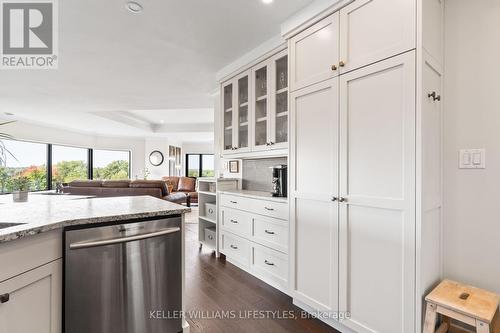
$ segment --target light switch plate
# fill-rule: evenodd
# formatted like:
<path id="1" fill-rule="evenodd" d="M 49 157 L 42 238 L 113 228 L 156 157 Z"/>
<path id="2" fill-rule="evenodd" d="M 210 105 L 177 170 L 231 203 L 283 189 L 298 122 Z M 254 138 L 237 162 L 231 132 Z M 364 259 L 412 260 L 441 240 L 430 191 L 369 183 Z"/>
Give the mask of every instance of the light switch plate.
<path id="1" fill-rule="evenodd" d="M 459 156 L 459 169 L 485 169 L 485 149 L 461 149 Z"/>

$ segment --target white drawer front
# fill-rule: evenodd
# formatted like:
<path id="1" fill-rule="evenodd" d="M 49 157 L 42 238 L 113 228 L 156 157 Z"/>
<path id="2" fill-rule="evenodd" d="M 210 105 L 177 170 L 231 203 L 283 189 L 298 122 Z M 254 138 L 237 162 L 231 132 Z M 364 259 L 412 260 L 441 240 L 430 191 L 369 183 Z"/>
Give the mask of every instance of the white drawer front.
<path id="1" fill-rule="evenodd" d="M 247 211 L 251 210 L 251 203 L 250 199 L 238 196 L 229 195 L 225 194 L 221 194 L 220 199 L 220 205 L 226 207 L 238 209 Z"/>
<path id="2" fill-rule="evenodd" d="M 252 200 L 251 204 L 252 206 L 252 212 L 258 214 L 280 219 L 287 220 L 289 215 L 288 210 L 288 203 L 283 203 L 275 202 L 260 200 Z"/>
<path id="3" fill-rule="evenodd" d="M 288 222 L 276 219 L 261 217 L 254 217 L 253 239 L 254 241 L 261 244 L 269 247 L 276 250 L 286 253 L 288 252 L 288 245 L 289 233 Z"/>
<path id="4" fill-rule="evenodd" d="M 250 263 L 250 259 L 251 249 L 250 242 L 242 238 L 228 232 L 222 231 L 220 233 L 220 252 L 226 255 L 229 260 L 234 262 L 238 264 L 244 268 L 248 269 Z"/>
<path id="5" fill-rule="evenodd" d="M 243 237 L 250 238 L 252 234 L 252 218 L 250 214 L 245 212 L 229 208 L 222 207 L 221 212 L 221 229 L 227 230 L 235 234 Z"/>
<path id="6" fill-rule="evenodd" d="M 283 289 L 286 289 L 288 272 L 288 260 L 286 255 L 276 251 L 254 243 L 253 249 L 252 270 L 255 275 L 272 285 L 278 286 Z"/>

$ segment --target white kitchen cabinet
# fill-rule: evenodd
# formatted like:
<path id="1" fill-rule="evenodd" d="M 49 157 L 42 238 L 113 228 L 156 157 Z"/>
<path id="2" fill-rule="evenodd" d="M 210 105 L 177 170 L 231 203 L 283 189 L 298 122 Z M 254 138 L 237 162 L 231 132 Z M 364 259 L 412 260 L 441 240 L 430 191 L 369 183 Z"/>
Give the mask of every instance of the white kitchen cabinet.
<path id="1" fill-rule="evenodd" d="M 280 199 L 248 197 L 244 194 L 222 193 L 219 208 L 220 252 L 225 255 L 227 260 L 242 269 L 284 292 L 288 293 L 289 258 L 288 260 L 289 236 L 288 203 Z"/>
<path id="2" fill-rule="evenodd" d="M 266 61 L 256 66 L 252 69 L 252 79 L 253 83 L 252 96 L 252 117 L 253 121 L 252 144 L 252 151 L 266 150 L 269 149 L 270 143 L 270 110 L 271 106 L 270 97 L 271 96 L 270 91 L 271 81 L 270 77 L 271 73 L 271 61 Z"/>
<path id="3" fill-rule="evenodd" d="M 289 40 L 290 60 L 290 82 L 291 92 L 315 83 L 329 79 L 339 74 L 338 66 L 339 60 L 339 13 L 337 12 L 326 18 L 293 37 Z"/>
<path id="4" fill-rule="evenodd" d="M 395 333 L 412 331 L 415 307 L 415 206 L 415 128 L 415 52 L 410 52 L 340 76 L 340 108 L 341 112 L 340 141 L 341 156 L 340 161 L 340 260 L 340 310 L 351 313 L 351 317 L 342 322 L 357 332 L 374 332 Z M 387 320 L 387 313 L 391 313 L 391 320 Z"/>
<path id="5" fill-rule="evenodd" d="M 364 333 L 421 333 L 423 297 L 442 277 L 441 241 L 442 215 L 442 78 L 442 2 L 437 0 L 355 0 L 329 16 L 339 15 L 339 31 L 340 41 L 318 47 L 309 54 L 324 52 L 339 45 L 338 72 L 334 77 L 320 76 L 294 89 L 297 80 L 291 79 L 290 117 L 290 277 L 291 294 L 295 303 L 308 311 L 347 311 L 351 316 L 342 320 L 322 318 L 325 322 L 341 331 Z M 295 41 L 324 26 L 325 18 L 312 25 L 309 20 L 302 31 L 294 29 L 295 36 L 289 36 L 291 78 L 297 68 L 308 68 L 293 51 Z"/>
<path id="6" fill-rule="evenodd" d="M 288 74 L 288 52 L 286 48 L 273 54 L 257 64 L 221 84 L 221 130 L 223 149 L 223 154 L 232 157 L 282 156 L 287 154 L 288 146 L 288 122 L 289 116 L 288 103 L 289 99 Z"/>
<path id="7" fill-rule="evenodd" d="M 288 120 L 289 116 L 288 103 L 289 96 L 288 77 L 288 51 L 284 50 L 271 58 L 271 86 L 271 99 L 269 141 L 271 150 L 282 149 L 288 149 Z"/>
<path id="8" fill-rule="evenodd" d="M 223 116 L 221 117 L 223 122 L 222 126 L 223 130 L 223 149 L 225 154 L 229 154 L 238 152 L 242 153 L 250 150 L 250 136 L 251 132 L 250 111 L 250 70 L 237 76 L 224 84 L 222 88 L 222 106 Z"/>
<path id="9" fill-rule="evenodd" d="M 222 103 L 221 101 L 222 108 L 222 112 L 223 116 L 221 117 L 222 121 L 223 141 L 223 147 L 224 153 L 232 153 L 235 149 L 235 134 L 233 129 L 235 121 L 234 102 L 234 95 L 235 89 L 233 79 L 231 81 L 224 83 L 221 90 L 222 92 Z"/>
<path id="10" fill-rule="evenodd" d="M 400 0 L 358 0 L 353 2 L 289 39 L 290 59 L 290 83 L 292 91 L 317 83 L 361 67 L 374 63 L 415 48 L 416 44 L 416 7 L 414 1 Z"/>
<path id="11" fill-rule="evenodd" d="M 415 48 L 416 44 L 416 2 L 409 0 L 356 0 L 340 10 L 340 58 L 339 62 L 340 72 L 344 73 L 390 57 Z"/>
<path id="12" fill-rule="evenodd" d="M 0 292 L 5 302 L 0 304 L 0 333 L 25 333 L 29 332 L 46 333 L 61 333 L 62 307 L 62 258 L 52 262 L 19 275 L 0 283 Z"/>
<path id="13" fill-rule="evenodd" d="M 273 56 L 268 60 L 256 66 L 252 69 L 253 77 L 253 103 L 252 107 L 253 129 L 252 151 L 266 151 L 280 149 L 287 149 L 288 143 L 288 52 L 285 50 Z"/>
<path id="14" fill-rule="evenodd" d="M 444 15 L 444 0 L 421 0 L 422 9 L 422 13 L 425 24 L 422 25 L 422 37 L 423 49 L 436 61 L 439 66 L 443 67 L 443 47 L 444 31 L 443 27 Z"/>
<path id="15" fill-rule="evenodd" d="M 291 93 L 291 129 L 292 143 L 290 157 L 292 162 L 289 166 L 291 173 L 292 185 L 290 189 L 291 211 L 290 215 L 291 221 L 291 292 L 294 298 L 317 310 L 326 311 L 338 311 L 338 202 L 331 199 L 338 196 L 338 140 L 339 112 L 338 77 Z"/>

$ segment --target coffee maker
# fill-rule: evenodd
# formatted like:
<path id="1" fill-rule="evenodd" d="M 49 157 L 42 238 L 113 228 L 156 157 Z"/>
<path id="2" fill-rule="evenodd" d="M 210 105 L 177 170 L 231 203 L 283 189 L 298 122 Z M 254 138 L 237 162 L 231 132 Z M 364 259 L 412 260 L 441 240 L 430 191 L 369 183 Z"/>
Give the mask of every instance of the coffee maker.
<path id="1" fill-rule="evenodd" d="M 277 165 L 272 167 L 271 166 L 272 172 L 272 181 L 273 189 L 271 193 L 273 197 L 287 197 L 287 165 Z"/>

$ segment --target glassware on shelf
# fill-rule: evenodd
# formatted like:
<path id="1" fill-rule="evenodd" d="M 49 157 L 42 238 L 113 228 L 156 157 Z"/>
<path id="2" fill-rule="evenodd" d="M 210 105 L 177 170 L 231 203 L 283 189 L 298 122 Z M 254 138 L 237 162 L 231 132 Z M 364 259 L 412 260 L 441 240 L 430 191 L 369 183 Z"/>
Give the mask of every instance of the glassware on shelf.
<path id="1" fill-rule="evenodd" d="M 286 82 L 285 73 L 283 71 L 280 73 L 279 80 L 279 89 L 283 89 L 286 88 Z"/>

